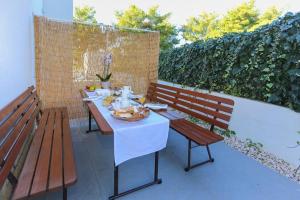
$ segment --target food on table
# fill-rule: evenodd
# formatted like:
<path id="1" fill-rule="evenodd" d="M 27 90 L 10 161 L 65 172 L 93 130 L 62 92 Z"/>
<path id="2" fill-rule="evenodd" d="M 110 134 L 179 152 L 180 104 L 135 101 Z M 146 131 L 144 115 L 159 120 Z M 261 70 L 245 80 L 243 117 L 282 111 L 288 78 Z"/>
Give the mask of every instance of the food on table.
<path id="1" fill-rule="evenodd" d="M 134 114 L 135 110 L 136 109 L 132 106 L 130 106 L 130 107 L 118 109 L 119 110 L 114 110 L 115 114 L 117 115 L 126 113 L 133 114 Z"/>
<path id="2" fill-rule="evenodd" d="M 98 86 L 92 85 L 90 86 L 86 86 L 86 89 L 91 92 L 95 91 L 97 87 Z"/>
<path id="3" fill-rule="evenodd" d="M 125 109 L 122 109 L 114 110 L 111 112 L 112 114 L 115 118 L 130 121 L 137 121 L 143 119 L 149 115 L 149 109 L 143 107 L 131 106 Z"/>
<path id="4" fill-rule="evenodd" d="M 108 106 L 112 104 L 111 103 L 117 98 L 113 96 L 108 96 L 104 98 L 103 103 L 104 106 Z"/>
<path id="5" fill-rule="evenodd" d="M 132 117 L 132 114 L 128 113 L 121 113 L 116 116 L 118 116 L 124 118 L 128 118 Z"/>
<path id="6" fill-rule="evenodd" d="M 138 102 L 142 104 L 144 104 L 146 100 L 146 98 L 144 97 L 142 97 L 138 99 Z"/>

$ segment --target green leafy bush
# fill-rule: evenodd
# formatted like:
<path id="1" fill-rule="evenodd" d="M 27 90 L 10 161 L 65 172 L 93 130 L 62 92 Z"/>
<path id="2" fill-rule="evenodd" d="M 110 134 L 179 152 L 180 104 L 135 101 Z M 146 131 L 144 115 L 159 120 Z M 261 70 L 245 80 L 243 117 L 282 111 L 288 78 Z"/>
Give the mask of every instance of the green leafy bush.
<path id="1" fill-rule="evenodd" d="M 222 92 L 232 95 L 258 100 L 288 107 L 300 112 L 300 13 L 296 14 L 288 13 L 286 15 L 270 24 L 251 32 L 228 34 L 221 38 L 208 40 L 207 42 L 200 41 L 189 44 L 161 53 L 159 67 L 159 79 L 199 88 Z"/>

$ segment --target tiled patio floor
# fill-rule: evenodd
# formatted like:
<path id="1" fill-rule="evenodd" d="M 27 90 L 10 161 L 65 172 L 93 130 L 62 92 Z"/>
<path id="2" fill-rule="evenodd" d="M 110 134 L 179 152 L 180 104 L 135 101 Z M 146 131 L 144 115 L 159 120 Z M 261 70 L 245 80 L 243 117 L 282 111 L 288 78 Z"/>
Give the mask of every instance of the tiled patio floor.
<path id="1" fill-rule="evenodd" d="M 215 159 L 214 163 L 205 165 L 192 170 L 188 173 L 183 170 L 186 162 L 187 140 L 173 131 L 170 131 L 167 148 L 162 151 L 160 158 L 159 174 L 163 181 L 162 185 L 156 185 L 121 198 L 123 200 L 218 200 L 282 200 L 300 200 L 300 185 L 288 179 L 265 167 L 254 160 L 229 147 L 222 142 L 211 146 L 212 153 Z M 82 126 L 81 130 L 73 128 L 73 142 L 78 173 L 78 182 L 68 190 L 68 199 L 73 200 L 105 200 L 113 193 L 113 143 L 112 136 L 104 136 L 97 133 L 85 134 L 84 130 L 88 127 Z M 152 180 L 153 174 L 153 161 L 154 155 L 148 155 L 128 162 L 120 166 L 120 190 L 125 190 Z M 194 160 L 206 159 L 206 152 L 204 148 L 198 148 L 194 150 Z M 41 199 L 61 199 L 61 192 L 56 192 Z"/>

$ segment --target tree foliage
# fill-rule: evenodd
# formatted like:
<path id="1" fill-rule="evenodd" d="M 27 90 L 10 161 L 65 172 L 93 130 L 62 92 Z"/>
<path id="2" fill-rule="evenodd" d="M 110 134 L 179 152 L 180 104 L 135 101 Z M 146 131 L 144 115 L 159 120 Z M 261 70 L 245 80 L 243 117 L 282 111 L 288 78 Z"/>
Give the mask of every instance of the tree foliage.
<path id="1" fill-rule="evenodd" d="M 186 24 L 182 27 L 184 31 L 183 32 L 183 36 L 186 40 L 191 41 L 201 40 L 208 39 L 212 34 L 218 27 L 218 15 L 211 13 L 203 12 L 197 17 L 191 17 L 188 19 Z"/>
<path id="2" fill-rule="evenodd" d="M 97 22 L 96 18 L 95 17 L 96 11 L 93 7 L 85 6 L 83 7 L 76 7 L 75 10 L 74 18 L 73 16 L 74 21 L 79 22 L 89 23 L 96 24 Z"/>
<path id="3" fill-rule="evenodd" d="M 127 9 L 123 11 L 116 11 L 117 24 L 116 25 L 120 27 L 134 28 L 143 29 L 147 29 L 161 32 L 160 33 L 160 46 L 161 50 L 165 50 L 173 47 L 179 42 L 177 38 L 177 31 L 176 27 L 169 22 L 169 19 L 171 14 L 169 13 L 164 14 L 160 14 L 158 10 L 158 6 L 154 6 L 145 11 L 141 9 L 134 5 L 132 5 Z"/>
<path id="4" fill-rule="evenodd" d="M 281 15 L 281 11 L 280 11 L 274 6 L 269 7 L 261 16 L 260 16 L 258 21 L 255 25 L 250 28 L 250 31 L 252 31 L 264 25 L 270 24 L 270 23 L 276 19 Z"/>
<path id="5" fill-rule="evenodd" d="M 219 25 L 221 33 L 223 34 L 235 32 L 235 33 L 242 32 L 249 30 L 250 28 L 256 24 L 259 18 L 259 12 L 258 10 L 255 6 L 255 1 L 253 0 L 248 1 L 250 2 L 245 2 L 233 9 L 228 11 L 228 13 L 220 20 Z"/>
<path id="6" fill-rule="evenodd" d="M 215 39 L 210 39 L 206 41 L 200 41 L 166 52 L 161 53 L 159 67 L 159 78 L 163 80 L 214 91 L 221 91 L 232 95 L 254 99 L 288 107 L 300 112 L 300 13 L 296 14 L 289 13 L 270 24 L 261 27 L 251 32 L 227 34 L 223 37 Z"/>
<path id="7" fill-rule="evenodd" d="M 251 1 L 245 2 L 230 10 L 223 16 L 219 16 L 214 13 L 209 13 L 203 12 L 197 17 L 193 17 L 189 18 L 184 26 L 183 24 L 183 36 L 185 40 L 190 41 L 205 40 L 211 38 L 216 38 L 221 37 L 229 33 L 238 33 L 242 32 L 253 31 L 258 28 L 262 26 L 270 23 L 281 15 L 281 12 L 277 8 L 273 6 L 267 9 L 264 13 L 260 14 L 258 10 L 255 5 L 255 0 L 249 0 Z"/>

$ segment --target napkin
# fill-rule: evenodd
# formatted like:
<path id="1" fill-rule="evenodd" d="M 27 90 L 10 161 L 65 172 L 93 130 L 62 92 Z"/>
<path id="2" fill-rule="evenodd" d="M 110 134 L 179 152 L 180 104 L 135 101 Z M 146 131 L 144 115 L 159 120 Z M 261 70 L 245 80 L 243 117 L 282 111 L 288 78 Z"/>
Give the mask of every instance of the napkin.
<path id="1" fill-rule="evenodd" d="M 156 110 L 163 109 L 167 109 L 168 107 L 168 105 L 166 104 L 162 104 L 150 103 L 146 103 L 144 106 L 148 108 Z"/>

